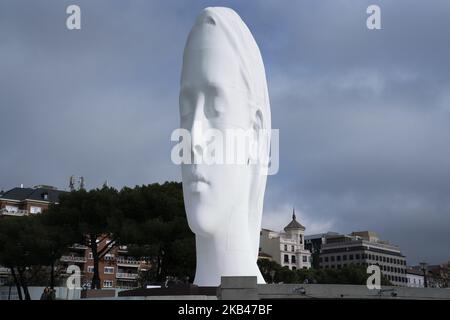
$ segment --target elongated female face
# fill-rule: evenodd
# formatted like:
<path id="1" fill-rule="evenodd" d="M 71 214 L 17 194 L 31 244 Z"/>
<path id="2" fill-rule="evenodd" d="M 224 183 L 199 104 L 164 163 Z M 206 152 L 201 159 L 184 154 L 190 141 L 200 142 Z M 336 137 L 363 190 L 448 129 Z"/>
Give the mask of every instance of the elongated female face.
<path id="1" fill-rule="evenodd" d="M 191 164 L 182 164 L 183 190 L 186 210 L 190 227 L 197 234 L 210 235 L 226 224 L 229 217 L 236 212 L 235 208 L 248 208 L 250 181 L 252 172 L 247 162 L 247 147 L 239 148 L 239 143 L 246 143 L 250 141 L 240 141 L 242 132 L 251 128 L 252 122 L 248 85 L 243 76 L 239 59 L 223 30 L 217 26 L 213 18 L 208 17 L 201 23 L 197 23 L 191 32 L 185 48 L 180 93 L 180 111 L 181 127 L 191 132 Z M 214 160 L 205 163 L 207 157 Z M 226 161 L 232 158 L 236 161 Z"/>

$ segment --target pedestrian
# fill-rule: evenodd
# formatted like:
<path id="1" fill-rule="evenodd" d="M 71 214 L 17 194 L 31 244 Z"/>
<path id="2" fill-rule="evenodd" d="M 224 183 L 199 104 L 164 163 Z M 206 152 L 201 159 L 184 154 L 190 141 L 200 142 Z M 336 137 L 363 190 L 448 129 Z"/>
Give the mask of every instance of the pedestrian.
<path id="1" fill-rule="evenodd" d="M 41 295 L 40 300 L 48 300 L 49 292 L 49 288 L 47 287 L 45 287 L 42 294 Z"/>

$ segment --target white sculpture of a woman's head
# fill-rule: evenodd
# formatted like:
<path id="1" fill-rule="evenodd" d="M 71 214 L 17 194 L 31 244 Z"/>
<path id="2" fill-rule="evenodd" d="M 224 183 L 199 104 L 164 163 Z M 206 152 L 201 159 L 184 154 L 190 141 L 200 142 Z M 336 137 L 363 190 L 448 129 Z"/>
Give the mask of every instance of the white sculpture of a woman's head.
<path id="1" fill-rule="evenodd" d="M 269 155 L 269 141 L 261 141 L 258 130 L 270 131 L 271 127 L 270 107 L 264 66 L 258 46 L 246 25 L 234 11 L 228 8 L 217 7 L 203 9 L 189 35 L 184 51 L 180 95 L 180 109 L 181 127 L 188 130 L 191 135 L 191 151 L 193 158 L 200 157 L 207 152 L 210 145 L 204 131 L 211 129 L 224 133 L 228 130 L 243 130 L 254 131 L 250 143 L 256 146 L 257 154 Z M 257 276 L 259 284 L 264 282 L 256 264 L 258 252 L 263 202 L 267 174 L 267 165 L 260 161 L 251 161 L 254 155 L 247 153 L 248 160 L 243 163 L 224 163 L 206 164 L 182 163 L 183 193 L 189 226 L 196 235 L 197 267 L 194 284 L 208 286 L 220 285 L 220 276 Z"/>

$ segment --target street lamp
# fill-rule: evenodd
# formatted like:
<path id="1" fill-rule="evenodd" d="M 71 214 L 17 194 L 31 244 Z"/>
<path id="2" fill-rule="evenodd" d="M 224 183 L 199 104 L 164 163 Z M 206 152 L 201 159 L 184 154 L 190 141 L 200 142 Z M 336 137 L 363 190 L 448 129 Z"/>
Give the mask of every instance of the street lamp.
<path id="1" fill-rule="evenodd" d="M 425 262 L 420 262 L 420 267 L 423 272 L 424 278 L 424 287 L 428 287 L 427 278 L 427 263 Z"/>

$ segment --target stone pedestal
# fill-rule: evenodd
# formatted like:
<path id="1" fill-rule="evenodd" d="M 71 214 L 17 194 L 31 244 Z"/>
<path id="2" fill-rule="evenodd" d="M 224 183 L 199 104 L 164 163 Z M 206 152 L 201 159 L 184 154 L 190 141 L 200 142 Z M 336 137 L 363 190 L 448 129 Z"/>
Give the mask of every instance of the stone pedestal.
<path id="1" fill-rule="evenodd" d="M 219 299 L 224 300 L 257 300 L 259 299 L 258 295 L 257 278 L 256 276 L 249 276 L 247 277 L 221 277 L 221 284 L 218 291 Z"/>

